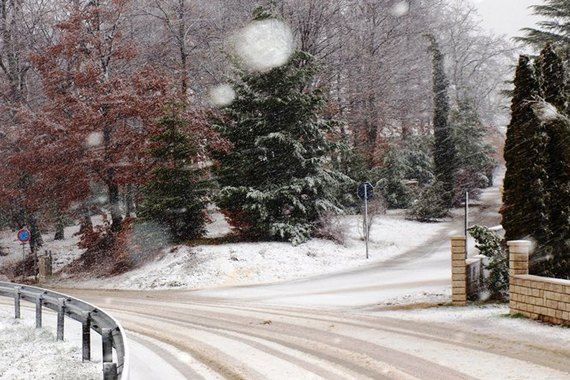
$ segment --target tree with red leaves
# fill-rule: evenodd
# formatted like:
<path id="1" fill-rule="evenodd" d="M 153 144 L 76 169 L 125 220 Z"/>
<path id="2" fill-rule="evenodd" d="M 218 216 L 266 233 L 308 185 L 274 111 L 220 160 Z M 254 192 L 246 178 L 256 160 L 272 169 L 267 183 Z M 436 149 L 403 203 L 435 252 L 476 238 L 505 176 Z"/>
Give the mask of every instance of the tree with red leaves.
<path id="1" fill-rule="evenodd" d="M 81 167 L 79 175 L 91 181 L 105 183 L 110 209 L 112 230 L 117 231 L 121 228 L 122 216 L 119 206 L 119 189 L 121 185 L 139 182 L 139 174 L 145 163 L 145 146 L 147 138 L 163 108 L 166 97 L 166 83 L 156 70 L 146 67 L 141 70 L 134 70 L 131 64 L 136 57 L 133 43 L 121 35 L 122 22 L 129 5 L 127 0 L 111 0 L 106 2 L 93 1 L 84 7 L 75 4 L 71 6 L 69 19 L 57 25 L 59 33 L 57 41 L 40 55 L 33 56 L 32 61 L 42 78 L 45 93 L 49 100 L 43 109 L 42 116 L 31 124 L 35 127 L 41 126 L 46 129 L 45 134 L 54 139 L 56 146 L 64 146 L 70 153 L 55 171 L 77 173 L 76 167 Z M 64 188 L 74 188 L 77 184 L 75 174 L 61 179 Z M 50 172 L 41 170 L 42 177 Z M 43 152 L 50 151 L 48 144 Z"/>

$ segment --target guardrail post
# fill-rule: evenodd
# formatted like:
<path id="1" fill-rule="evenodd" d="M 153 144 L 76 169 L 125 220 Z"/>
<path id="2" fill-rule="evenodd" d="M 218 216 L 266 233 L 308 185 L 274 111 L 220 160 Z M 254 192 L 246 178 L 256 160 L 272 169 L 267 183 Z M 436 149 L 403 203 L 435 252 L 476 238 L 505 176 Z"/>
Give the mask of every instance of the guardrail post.
<path id="1" fill-rule="evenodd" d="M 82 358 L 83 362 L 91 360 L 90 347 L 91 349 L 91 338 L 90 340 L 91 334 L 91 314 L 92 313 L 88 312 L 85 319 L 82 324 Z"/>
<path id="2" fill-rule="evenodd" d="M 35 315 L 36 323 L 36 328 L 41 328 L 42 326 L 42 313 L 43 299 L 43 295 L 39 295 L 37 299 L 36 300 L 36 311 Z"/>
<path id="3" fill-rule="evenodd" d="M 102 331 L 102 355 L 103 363 L 109 363 L 113 361 L 112 348 L 112 340 L 113 342 L 112 332 L 113 330 L 109 328 L 103 328 Z"/>
<path id="4" fill-rule="evenodd" d="M 64 323 L 66 304 L 66 300 L 60 297 L 58 306 L 57 323 L 57 340 L 59 341 L 63 341 L 64 339 Z"/>
<path id="5" fill-rule="evenodd" d="M 103 363 L 103 379 L 106 380 L 118 380 L 117 365 L 116 363 Z"/>
<path id="6" fill-rule="evenodd" d="M 14 311 L 15 319 L 20 319 L 21 315 L 20 309 L 21 293 L 21 287 L 16 287 L 16 289 L 14 299 Z"/>

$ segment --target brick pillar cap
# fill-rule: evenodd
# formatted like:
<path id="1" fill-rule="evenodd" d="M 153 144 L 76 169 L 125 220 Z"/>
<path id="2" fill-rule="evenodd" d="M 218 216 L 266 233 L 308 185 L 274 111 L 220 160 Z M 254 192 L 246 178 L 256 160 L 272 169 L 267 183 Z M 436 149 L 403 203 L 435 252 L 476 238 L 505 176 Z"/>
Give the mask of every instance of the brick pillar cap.
<path id="1" fill-rule="evenodd" d="M 454 240 L 465 240 L 466 238 L 466 237 L 462 235 L 459 235 L 455 236 L 451 236 L 451 239 Z"/>
<path id="2" fill-rule="evenodd" d="M 510 247 L 529 247 L 532 245 L 531 241 L 525 240 L 516 240 L 512 241 L 508 241 L 507 244 Z"/>

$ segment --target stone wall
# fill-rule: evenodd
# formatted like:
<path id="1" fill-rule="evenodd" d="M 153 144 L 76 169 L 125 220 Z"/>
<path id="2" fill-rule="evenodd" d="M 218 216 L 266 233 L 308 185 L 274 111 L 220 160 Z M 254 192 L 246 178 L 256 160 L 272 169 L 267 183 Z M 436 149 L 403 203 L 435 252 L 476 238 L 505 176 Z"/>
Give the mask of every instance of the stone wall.
<path id="1" fill-rule="evenodd" d="M 485 256 L 478 255 L 466 259 L 466 238 L 463 236 L 456 236 L 451 238 L 451 259 L 452 304 L 460 306 L 466 305 L 468 300 L 479 300 L 481 291 L 483 290 L 483 282 L 487 272 L 485 266 L 488 260 Z"/>
<path id="2" fill-rule="evenodd" d="M 529 256 L 531 249 L 531 243 L 527 241 L 508 241 L 509 251 L 510 293 L 510 310 L 511 314 L 521 314 L 530 318 L 555 324 L 570 325 L 570 280 L 565 280 L 535 276 L 529 275 Z"/>
<path id="3" fill-rule="evenodd" d="M 467 304 L 467 274 L 466 251 L 466 238 L 462 236 L 451 237 L 451 263 L 452 271 L 451 275 L 452 289 L 452 303 L 455 305 L 462 306 Z"/>

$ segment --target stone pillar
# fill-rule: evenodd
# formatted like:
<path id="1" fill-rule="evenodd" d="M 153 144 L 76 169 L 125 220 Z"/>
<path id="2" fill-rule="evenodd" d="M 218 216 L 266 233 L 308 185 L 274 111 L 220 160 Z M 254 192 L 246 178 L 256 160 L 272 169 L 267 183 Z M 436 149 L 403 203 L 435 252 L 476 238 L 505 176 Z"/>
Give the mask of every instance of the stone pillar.
<path id="1" fill-rule="evenodd" d="M 524 275 L 529 275 L 529 257 L 532 245 L 530 241 L 522 240 L 517 241 L 508 241 L 507 243 L 509 250 L 509 276 Z"/>
<path id="2" fill-rule="evenodd" d="M 40 280 L 44 280 L 50 278 L 52 275 L 52 258 L 51 253 L 49 253 L 39 258 L 39 276 Z"/>
<path id="3" fill-rule="evenodd" d="M 452 277 L 452 302 L 454 305 L 463 306 L 467 304 L 467 276 L 466 253 L 466 238 L 462 236 L 451 237 Z"/>

